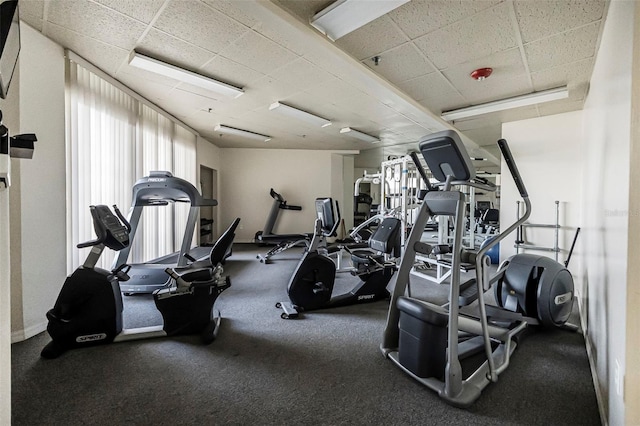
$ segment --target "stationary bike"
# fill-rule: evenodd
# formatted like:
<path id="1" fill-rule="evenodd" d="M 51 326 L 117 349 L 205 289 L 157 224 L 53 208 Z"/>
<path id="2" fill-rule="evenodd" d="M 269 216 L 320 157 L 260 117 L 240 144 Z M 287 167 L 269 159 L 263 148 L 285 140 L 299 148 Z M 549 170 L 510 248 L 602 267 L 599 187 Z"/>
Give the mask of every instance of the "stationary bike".
<path id="1" fill-rule="evenodd" d="M 213 305 L 218 296 L 231 285 L 230 277 L 223 277 L 220 263 L 204 268 L 188 268 L 177 271 L 168 267 L 165 272 L 172 278 L 170 286 L 156 290 L 153 295 L 156 306 L 163 316 L 163 325 L 142 328 L 131 330 L 123 329 L 123 304 L 119 282 L 128 280 L 126 264 L 110 271 L 99 268 L 95 266 L 105 247 L 118 251 L 128 246 L 130 225 L 115 205 L 115 216 L 107 205 L 89 206 L 97 239 L 79 244 L 78 248 L 93 247 L 84 263 L 67 278 L 53 308 L 47 312 L 48 324 L 47 330 L 53 340 L 40 352 L 43 358 L 56 358 L 68 349 L 131 340 L 187 334 L 200 334 L 204 344 L 212 342 L 217 334 L 221 317 L 212 313 Z M 224 243 L 230 245 L 228 231 Z"/>
<path id="2" fill-rule="evenodd" d="M 352 273 L 360 278 L 360 282 L 351 290 L 341 295 L 333 295 L 336 272 L 336 265 L 327 254 L 326 238 L 334 234 L 340 222 L 339 208 L 336 202 L 337 220 L 334 214 L 332 198 L 319 198 L 315 201 L 317 216 L 314 235 L 309 250 L 305 252 L 289 282 L 287 290 L 290 302 L 279 302 L 275 306 L 283 309 L 282 318 L 287 319 L 297 318 L 300 312 L 343 306 L 359 303 L 388 299 L 390 294 L 386 288 L 396 268 L 395 262 L 387 260 L 386 256 L 392 253 L 399 257 L 400 251 L 400 220 L 393 218 L 386 218 L 378 227 L 376 231 L 368 240 L 369 248 L 350 251 L 344 247 L 351 255 L 351 259 L 354 266 Z"/>

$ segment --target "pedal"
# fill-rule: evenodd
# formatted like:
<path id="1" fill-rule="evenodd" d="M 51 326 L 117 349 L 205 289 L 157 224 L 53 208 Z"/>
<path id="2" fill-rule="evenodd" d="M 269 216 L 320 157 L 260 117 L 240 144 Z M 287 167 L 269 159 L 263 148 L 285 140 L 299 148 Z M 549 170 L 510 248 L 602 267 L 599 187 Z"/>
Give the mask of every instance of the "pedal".
<path id="1" fill-rule="evenodd" d="M 295 308 L 291 302 L 278 302 L 277 304 L 276 302 L 276 307 L 283 310 L 283 314 L 282 312 L 281 317 L 283 319 L 294 319 L 298 318 L 299 314 L 298 310 Z"/>
<path id="2" fill-rule="evenodd" d="M 478 289 L 476 284 L 476 280 L 477 279 L 473 278 L 465 282 L 460 285 L 459 301 L 459 306 L 466 306 L 470 304 L 475 301 L 478 297 Z"/>

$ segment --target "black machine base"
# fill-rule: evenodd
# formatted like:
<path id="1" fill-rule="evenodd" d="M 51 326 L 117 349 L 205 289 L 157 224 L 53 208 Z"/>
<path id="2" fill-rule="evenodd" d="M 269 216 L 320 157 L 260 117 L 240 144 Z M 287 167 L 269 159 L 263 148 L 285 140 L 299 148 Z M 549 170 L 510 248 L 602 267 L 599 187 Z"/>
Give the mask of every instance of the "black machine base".
<path id="1" fill-rule="evenodd" d="M 225 284 L 219 285 L 215 282 L 194 282 L 187 291 L 182 291 L 174 286 L 157 290 L 152 294 L 157 308 L 161 313 L 164 321 L 164 329 L 168 336 L 187 334 L 200 334 L 204 343 L 209 343 L 213 341 L 217 332 L 216 319 L 213 315 L 213 306 L 218 296 L 231 285 L 230 278 L 226 277 Z"/>

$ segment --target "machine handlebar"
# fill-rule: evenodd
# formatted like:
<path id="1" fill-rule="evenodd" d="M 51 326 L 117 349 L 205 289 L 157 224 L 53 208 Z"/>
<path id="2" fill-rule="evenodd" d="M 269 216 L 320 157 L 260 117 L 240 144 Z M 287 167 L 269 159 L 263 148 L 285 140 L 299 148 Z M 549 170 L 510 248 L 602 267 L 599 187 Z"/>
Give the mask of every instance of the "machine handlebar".
<path id="1" fill-rule="evenodd" d="M 521 177 L 509 147 L 505 139 L 501 139 L 497 142 L 507 165 L 516 185 L 519 192 L 522 198 L 528 198 L 528 194 Z"/>

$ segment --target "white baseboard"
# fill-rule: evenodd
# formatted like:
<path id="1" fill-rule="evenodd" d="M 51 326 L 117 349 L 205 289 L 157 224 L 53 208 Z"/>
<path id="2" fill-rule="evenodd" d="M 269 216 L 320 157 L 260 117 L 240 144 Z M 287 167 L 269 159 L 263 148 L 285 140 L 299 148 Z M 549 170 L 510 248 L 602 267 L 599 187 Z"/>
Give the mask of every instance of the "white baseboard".
<path id="1" fill-rule="evenodd" d="M 11 344 L 26 340 L 46 330 L 47 324 L 46 320 L 43 322 L 39 323 L 22 330 L 13 331 L 11 335 Z"/>
<path id="2" fill-rule="evenodd" d="M 578 303 L 578 308 L 580 315 L 580 324 L 585 342 L 586 349 L 596 396 L 601 422 L 604 426 L 608 426 L 608 416 L 600 386 L 599 385 L 599 380 L 596 371 L 595 359 L 593 355 L 594 351 L 593 347 L 589 338 L 589 332 L 583 311 L 583 307 L 581 303 L 582 298 L 578 297 L 576 299 Z"/>

